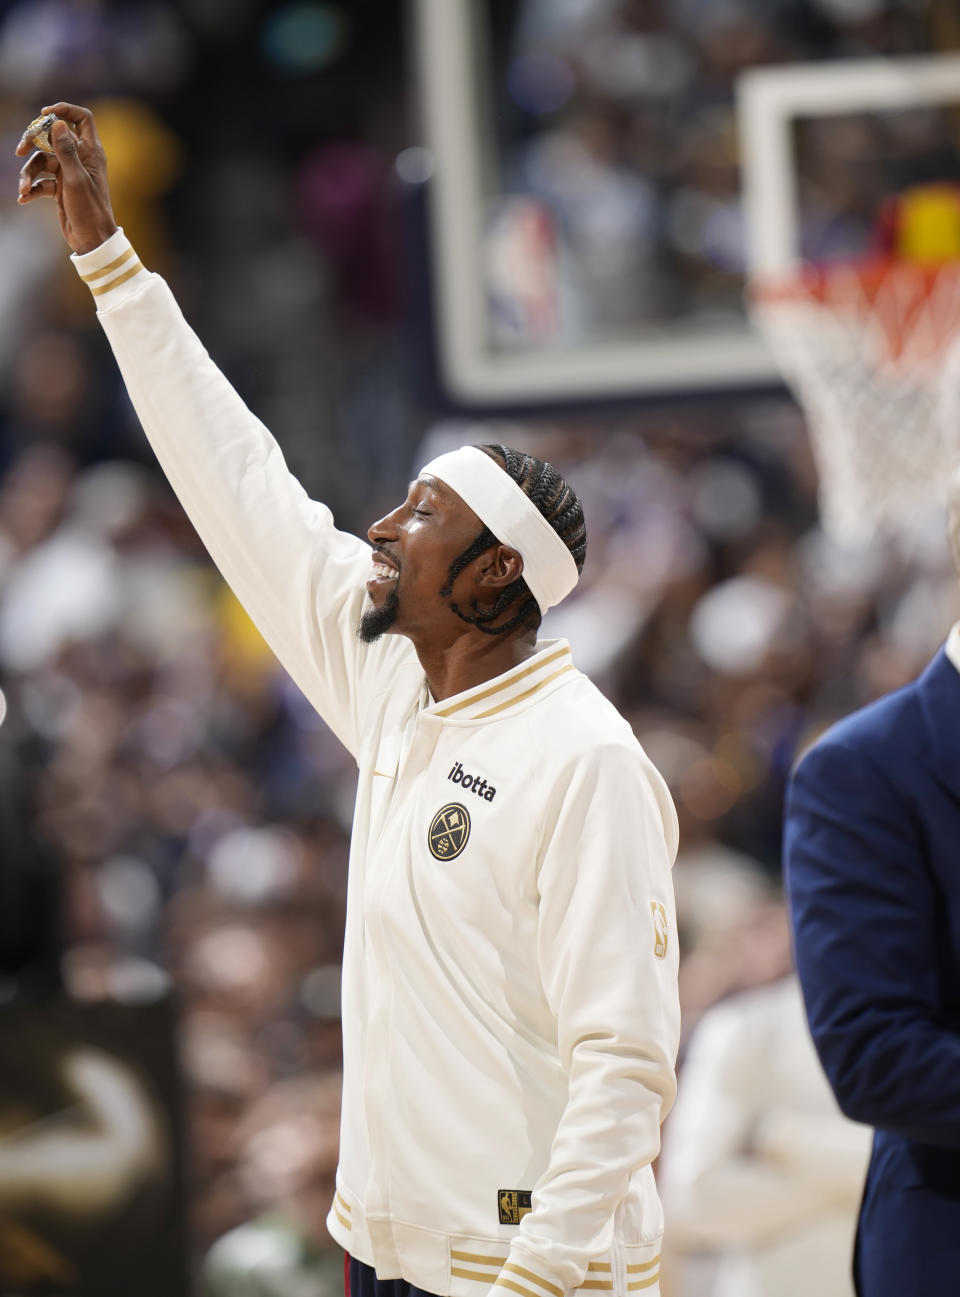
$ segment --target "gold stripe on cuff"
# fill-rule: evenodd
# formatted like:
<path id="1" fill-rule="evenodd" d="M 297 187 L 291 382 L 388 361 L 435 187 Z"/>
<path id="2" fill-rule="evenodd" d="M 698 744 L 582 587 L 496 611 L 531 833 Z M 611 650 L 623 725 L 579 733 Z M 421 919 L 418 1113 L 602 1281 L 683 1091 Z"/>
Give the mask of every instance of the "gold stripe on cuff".
<path id="1" fill-rule="evenodd" d="M 613 1285 L 611 1280 L 586 1280 L 579 1286 L 583 1289 L 602 1290 L 612 1290 Z"/>
<path id="2" fill-rule="evenodd" d="M 335 1202 L 339 1204 L 343 1211 L 349 1215 L 352 1214 L 352 1208 L 350 1204 L 349 1205 L 338 1191 L 335 1191 Z"/>
<path id="3" fill-rule="evenodd" d="M 89 283 L 97 280 L 110 273 L 132 257 L 136 255 L 133 247 L 129 247 L 121 255 L 107 265 L 89 274 L 79 276 L 83 281 Z"/>
<path id="4" fill-rule="evenodd" d="M 611 1263 L 590 1262 L 588 1267 L 589 1271 L 611 1272 Z"/>
<path id="5" fill-rule="evenodd" d="M 333 1209 L 334 1213 L 342 1225 L 348 1230 L 352 1230 L 352 1224 L 350 1220 L 343 1215 L 338 1206 L 334 1202 Z"/>
<path id="6" fill-rule="evenodd" d="M 105 284 L 91 287 L 91 291 L 93 295 L 101 295 L 117 287 L 130 279 L 143 268 L 138 259 L 135 264 L 125 272 L 114 279 Z"/>
<path id="7" fill-rule="evenodd" d="M 539 1294 L 537 1294 L 530 1289 L 519 1284 L 508 1278 L 504 1277 L 502 1270 L 495 1282 L 491 1291 L 495 1292 L 497 1288 L 508 1288 L 522 1297 L 539 1297 Z"/>
<path id="8" fill-rule="evenodd" d="M 652 1286 L 659 1281 L 659 1270 L 646 1279 L 627 1284 L 627 1291 L 634 1291 L 647 1288 Z"/>
<path id="9" fill-rule="evenodd" d="M 460 1251 L 455 1249 L 451 1249 L 451 1255 L 452 1259 L 496 1267 L 498 1270 L 504 1265 L 505 1257 L 494 1257 Z"/>
<path id="10" fill-rule="evenodd" d="M 513 1274 L 517 1274 L 530 1281 L 540 1286 L 557 1297 L 564 1297 L 564 1290 L 533 1272 L 507 1260 L 503 1268 Z"/>
<path id="11" fill-rule="evenodd" d="M 649 1270 L 660 1262 L 662 1253 L 658 1253 L 653 1259 L 647 1262 L 630 1265 L 626 1267 L 627 1274 L 641 1273 Z"/>
<path id="12" fill-rule="evenodd" d="M 456 1267 L 451 1267 L 450 1273 L 455 1276 L 481 1281 L 489 1285 L 495 1280 L 496 1276 L 490 1274 L 486 1272 L 467 1270 Z"/>

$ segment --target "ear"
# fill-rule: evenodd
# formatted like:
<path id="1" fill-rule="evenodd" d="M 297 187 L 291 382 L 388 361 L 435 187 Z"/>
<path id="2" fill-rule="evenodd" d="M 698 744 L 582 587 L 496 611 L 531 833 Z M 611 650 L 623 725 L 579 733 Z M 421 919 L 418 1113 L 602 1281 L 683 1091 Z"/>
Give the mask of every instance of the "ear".
<path id="1" fill-rule="evenodd" d="M 475 579 L 478 599 L 489 599 L 492 603 L 510 585 L 522 576 L 523 568 L 523 560 L 517 551 L 507 546 L 499 544 L 484 552 L 478 559 Z"/>

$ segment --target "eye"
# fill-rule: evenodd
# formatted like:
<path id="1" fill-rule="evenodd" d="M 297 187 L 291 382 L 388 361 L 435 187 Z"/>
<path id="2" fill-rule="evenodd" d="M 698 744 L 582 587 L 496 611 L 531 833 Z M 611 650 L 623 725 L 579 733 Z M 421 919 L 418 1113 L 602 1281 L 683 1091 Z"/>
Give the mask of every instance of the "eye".
<path id="1" fill-rule="evenodd" d="M 418 507 L 412 507 L 411 512 L 414 516 L 421 517 L 426 517 L 430 516 L 430 512 Z"/>

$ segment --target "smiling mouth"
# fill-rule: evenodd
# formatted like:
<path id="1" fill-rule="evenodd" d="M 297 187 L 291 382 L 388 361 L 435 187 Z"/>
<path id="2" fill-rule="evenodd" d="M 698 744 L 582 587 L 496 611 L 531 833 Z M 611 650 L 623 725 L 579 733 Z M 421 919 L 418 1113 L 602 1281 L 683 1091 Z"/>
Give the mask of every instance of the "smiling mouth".
<path id="1" fill-rule="evenodd" d="M 371 575 L 367 582 L 368 586 L 376 584 L 385 584 L 395 582 L 399 575 L 399 569 L 391 563 L 385 561 L 379 557 L 373 559 Z"/>

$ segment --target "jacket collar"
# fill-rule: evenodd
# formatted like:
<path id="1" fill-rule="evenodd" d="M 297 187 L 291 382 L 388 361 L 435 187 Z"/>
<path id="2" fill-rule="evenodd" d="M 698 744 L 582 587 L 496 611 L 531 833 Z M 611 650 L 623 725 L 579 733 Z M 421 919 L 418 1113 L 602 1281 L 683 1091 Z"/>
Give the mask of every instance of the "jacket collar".
<path id="1" fill-rule="evenodd" d="M 516 667 L 478 686 L 430 705 L 425 709 L 426 713 L 444 720 L 449 719 L 457 721 L 481 720 L 496 716 L 506 716 L 519 710 L 558 678 L 575 670 L 569 645 L 565 640 L 544 641 L 536 654 Z"/>

